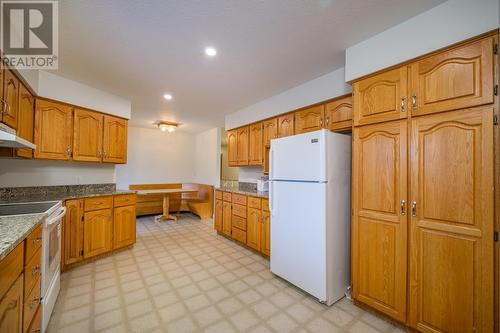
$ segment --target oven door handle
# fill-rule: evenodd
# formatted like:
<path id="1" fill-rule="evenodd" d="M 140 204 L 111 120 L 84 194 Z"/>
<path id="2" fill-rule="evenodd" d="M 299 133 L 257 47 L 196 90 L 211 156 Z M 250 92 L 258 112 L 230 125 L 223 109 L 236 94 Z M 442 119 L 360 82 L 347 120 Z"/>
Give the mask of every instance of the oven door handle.
<path id="1" fill-rule="evenodd" d="M 60 207 L 59 212 L 57 215 L 57 216 L 51 218 L 47 221 L 47 225 L 49 226 L 55 223 L 61 219 L 61 218 L 65 216 L 66 212 L 66 207 L 62 206 L 64 207 Z"/>

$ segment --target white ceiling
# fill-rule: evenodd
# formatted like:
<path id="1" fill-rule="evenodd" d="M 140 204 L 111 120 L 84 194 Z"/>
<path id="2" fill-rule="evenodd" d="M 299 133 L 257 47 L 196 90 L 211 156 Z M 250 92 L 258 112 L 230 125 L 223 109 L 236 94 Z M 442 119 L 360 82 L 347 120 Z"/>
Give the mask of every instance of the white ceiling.
<path id="1" fill-rule="evenodd" d="M 224 124 L 224 115 L 230 113 L 343 66 L 346 48 L 439 4 L 442 0 L 232 0 L 60 0 L 59 17 L 60 51 L 58 75 L 81 82 L 132 100 L 132 125 L 151 128 L 151 123 L 159 119 L 182 122 L 185 131 L 195 132 Z M 218 55 L 212 59 L 205 56 L 202 50 L 209 45 L 217 47 Z M 172 93 L 174 99 L 168 102 L 161 96 L 166 92 Z"/>

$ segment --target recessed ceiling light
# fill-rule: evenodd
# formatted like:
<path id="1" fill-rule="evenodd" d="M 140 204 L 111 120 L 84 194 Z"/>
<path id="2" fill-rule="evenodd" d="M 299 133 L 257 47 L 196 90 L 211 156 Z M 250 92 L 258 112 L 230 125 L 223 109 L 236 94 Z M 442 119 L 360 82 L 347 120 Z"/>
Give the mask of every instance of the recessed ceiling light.
<path id="1" fill-rule="evenodd" d="M 170 94 L 164 94 L 163 97 L 167 100 L 172 100 L 173 98 L 174 97 Z"/>
<path id="2" fill-rule="evenodd" d="M 205 54 L 208 56 L 212 57 L 216 55 L 217 54 L 217 50 L 213 47 L 208 47 L 206 48 L 205 49 Z"/>

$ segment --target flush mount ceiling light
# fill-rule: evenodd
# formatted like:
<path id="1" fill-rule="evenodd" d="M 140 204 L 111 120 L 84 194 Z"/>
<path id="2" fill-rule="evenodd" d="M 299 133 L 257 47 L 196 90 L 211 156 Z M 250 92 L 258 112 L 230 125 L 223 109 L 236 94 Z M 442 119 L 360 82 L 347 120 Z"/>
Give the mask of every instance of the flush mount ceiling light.
<path id="1" fill-rule="evenodd" d="M 156 125 L 161 131 L 166 132 L 164 131 L 170 132 L 174 132 L 180 124 L 179 123 L 164 121 L 158 121 L 157 120 Z"/>
<path id="2" fill-rule="evenodd" d="M 167 100 L 172 100 L 173 98 L 174 97 L 170 94 L 167 93 L 162 96 Z"/>
<path id="3" fill-rule="evenodd" d="M 210 57 L 214 57 L 217 53 L 217 50 L 213 47 L 209 47 L 205 48 L 205 54 Z"/>

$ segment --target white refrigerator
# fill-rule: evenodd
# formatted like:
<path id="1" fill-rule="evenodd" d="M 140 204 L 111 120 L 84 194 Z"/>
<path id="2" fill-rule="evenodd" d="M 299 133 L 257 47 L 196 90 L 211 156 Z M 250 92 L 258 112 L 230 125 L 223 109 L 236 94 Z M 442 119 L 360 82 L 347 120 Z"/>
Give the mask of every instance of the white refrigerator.
<path id="1" fill-rule="evenodd" d="M 270 176 L 269 199 L 271 219 L 271 247 L 270 268 L 272 272 L 317 298 L 320 302 L 330 305 L 343 297 L 349 285 L 350 270 L 351 152 L 351 136 L 331 132 L 327 130 L 311 132 L 272 140 L 270 152 Z"/>

